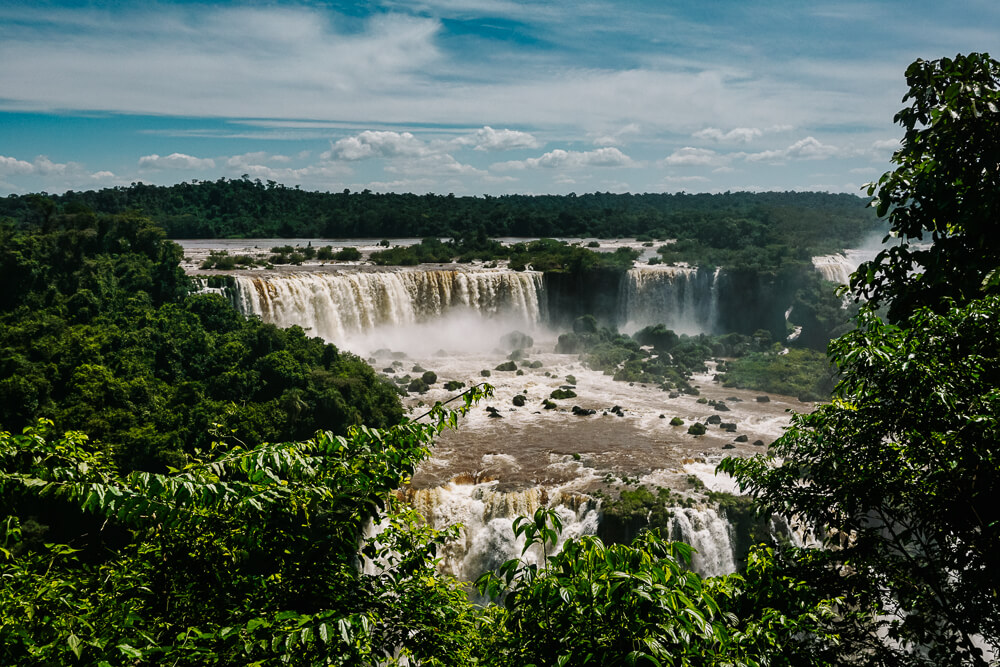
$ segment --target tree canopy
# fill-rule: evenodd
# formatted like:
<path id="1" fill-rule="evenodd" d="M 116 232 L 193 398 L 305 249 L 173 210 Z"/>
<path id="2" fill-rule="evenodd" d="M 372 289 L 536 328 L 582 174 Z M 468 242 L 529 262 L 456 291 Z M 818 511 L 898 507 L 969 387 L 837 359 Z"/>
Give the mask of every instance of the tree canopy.
<path id="1" fill-rule="evenodd" d="M 0 275 L 6 282 L 0 297 L 0 425 L 17 431 L 41 417 L 52 418 L 59 429 L 80 429 L 115 452 L 119 463 L 130 469 L 162 470 L 164 465 L 177 465 L 185 454 L 208 445 L 214 438 L 229 437 L 252 443 L 308 437 L 321 427 L 342 435 L 350 425 L 390 426 L 403 414 L 396 393 L 361 360 L 295 327 L 285 330 L 241 315 L 219 294 L 195 294 L 193 284 L 180 268 L 181 251 L 150 220 L 134 215 L 79 214 L 55 215 L 36 228 L 21 230 L 0 226 Z"/>
<path id="2" fill-rule="evenodd" d="M 1000 302 L 995 275 L 1000 262 L 989 226 L 1000 217 L 998 190 L 1000 109 L 1000 65 L 982 53 L 929 62 L 917 61 L 907 71 L 910 105 L 895 116 L 907 131 L 893 160 L 898 166 L 872 186 L 880 213 L 886 215 L 901 242 L 883 251 L 875 262 L 858 270 L 852 281 L 856 296 L 872 298 L 859 315 L 857 329 L 830 344 L 830 355 L 843 373 L 832 402 L 807 415 L 795 415 L 791 428 L 772 447 L 773 460 L 727 460 L 722 466 L 774 511 L 808 520 L 836 547 L 830 554 L 843 575 L 834 585 L 854 590 L 871 609 L 870 628 L 887 639 L 883 650 L 895 653 L 893 659 L 915 664 L 985 664 L 983 646 L 1000 656 L 1000 579 L 996 556 L 1000 551 L 1000 517 L 995 500 L 1000 489 L 1000 401 Z M 883 322 L 874 309 L 886 303 L 891 323 Z"/>

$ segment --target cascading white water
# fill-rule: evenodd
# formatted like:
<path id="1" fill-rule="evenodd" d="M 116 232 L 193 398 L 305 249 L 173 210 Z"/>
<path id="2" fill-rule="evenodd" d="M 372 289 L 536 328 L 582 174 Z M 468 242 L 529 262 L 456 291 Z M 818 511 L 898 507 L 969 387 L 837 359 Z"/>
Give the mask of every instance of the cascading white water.
<path id="1" fill-rule="evenodd" d="M 454 310 L 467 309 L 482 317 L 504 315 L 528 325 L 536 324 L 544 318 L 544 302 L 541 297 L 542 277 L 540 273 L 499 270 L 421 270 L 328 273 L 324 272 L 309 272 L 261 275 L 243 274 L 235 276 L 236 305 L 243 313 L 258 316 L 265 321 L 282 326 L 298 325 L 327 340 L 341 342 L 359 334 L 365 334 L 381 327 L 404 327 L 434 320 Z"/>
<path id="2" fill-rule="evenodd" d="M 850 280 L 850 276 L 857 268 L 859 262 L 840 253 L 831 255 L 813 257 L 812 262 L 817 271 L 819 271 L 825 280 L 839 284 L 848 284 Z"/>
<path id="3" fill-rule="evenodd" d="M 730 523 L 713 508 L 688 508 L 678 507 L 672 509 L 673 515 L 669 522 L 669 536 L 671 540 L 685 542 L 696 550 L 692 560 L 692 569 L 704 576 L 717 576 L 731 573 L 736 570 L 733 542 Z"/>
<path id="4" fill-rule="evenodd" d="M 512 523 L 519 516 L 531 517 L 539 507 L 551 507 L 564 525 L 553 554 L 568 539 L 596 533 L 598 523 L 599 502 L 586 496 L 535 487 L 519 491 L 496 491 L 494 482 L 467 484 L 451 482 L 435 488 L 412 490 L 406 494 L 410 503 L 421 513 L 432 527 L 439 528 L 457 524 L 462 524 L 458 540 L 448 546 L 442 555 L 442 568 L 460 580 L 471 581 L 488 570 L 494 570 L 508 560 L 518 558 L 537 563 L 541 560 L 541 550 L 537 545 L 521 555 L 525 537 L 514 535 Z"/>
<path id="5" fill-rule="evenodd" d="M 714 332 L 718 321 L 718 297 L 717 288 L 719 269 L 712 272 L 690 267 L 667 266 L 663 267 L 641 267 L 630 269 L 622 279 L 619 292 L 620 318 L 625 330 L 635 330 L 651 324 L 663 324 L 677 332 L 690 334 Z"/>

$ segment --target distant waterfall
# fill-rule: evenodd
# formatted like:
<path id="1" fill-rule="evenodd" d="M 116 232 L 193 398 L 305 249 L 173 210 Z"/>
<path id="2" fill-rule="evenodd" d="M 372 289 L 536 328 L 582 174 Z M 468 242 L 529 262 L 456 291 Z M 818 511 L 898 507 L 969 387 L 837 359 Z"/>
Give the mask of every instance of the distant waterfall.
<path id="1" fill-rule="evenodd" d="M 619 318 L 625 330 L 635 330 L 651 324 L 661 323 L 679 333 L 714 333 L 718 324 L 718 285 L 719 269 L 709 270 L 687 267 L 634 267 L 624 276 L 620 285 L 619 303 L 621 310 Z"/>
<path id="2" fill-rule="evenodd" d="M 587 496 L 551 491 L 541 487 L 509 492 L 497 491 L 494 483 L 466 484 L 452 482 L 436 488 L 409 490 L 404 493 L 405 499 L 421 513 L 432 527 L 441 528 L 456 524 L 463 525 L 458 540 L 448 546 L 442 556 L 444 570 L 461 580 L 470 581 L 487 571 L 495 569 L 508 560 L 520 557 L 525 538 L 513 535 L 512 522 L 519 516 L 531 517 L 539 507 L 552 507 L 562 522 L 563 528 L 556 550 L 567 539 L 595 533 L 598 525 L 599 502 Z M 538 563 L 542 554 L 536 545 L 522 557 Z"/>
<path id="3" fill-rule="evenodd" d="M 732 531 L 731 524 L 714 509 L 708 508 L 702 509 L 677 507 L 672 509 L 673 514 L 669 524 L 669 540 L 685 542 L 693 547 L 696 552 L 693 557 L 691 568 L 703 576 L 718 576 L 736 572 Z"/>
<path id="4" fill-rule="evenodd" d="M 848 284 L 852 273 L 857 269 L 858 263 L 849 258 L 843 254 L 834 254 L 830 255 L 813 257 L 812 262 L 817 271 L 819 271 L 825 280 L 839 284 Z"/>
<path id="5" fill-rule="evenodd" d="M 235 302 L 241 311 L 280 326 L 298 325 L 330 341 L 339 341 L 383 327 L 400 327 L 432 321 L 454 310 L 466 309 L 485 317 L 504 315 L 529 325 L 543 320 L 542 275 L 536 272 L 439 270 L 412 270 L 332 273 L 314 272 L 257 275 L 245 274 L 235 275 Z"/>

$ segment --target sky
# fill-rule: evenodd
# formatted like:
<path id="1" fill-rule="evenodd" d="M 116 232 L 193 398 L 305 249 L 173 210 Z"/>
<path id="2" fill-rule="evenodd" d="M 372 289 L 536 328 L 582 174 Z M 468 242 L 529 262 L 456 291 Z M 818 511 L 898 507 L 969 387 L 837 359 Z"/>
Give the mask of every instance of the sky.
<path id="1" fill-rule="evenodd" d="M 886 170 L 902 132 L 892 121 L 906 91 L 904 72 L 910 62 L 978 51 L 1000 57 L 1000 3 L 993 0 L 828 2 L 804 0 L 616 0 L 445 0 L 326 2 L 142 2 L 7 0 L 0 4 L 0 195 L 97 189 L 141 182 L 157 184 L 247 177 L 308 189 L 479 195 L 606 192 L 696 192 L 809 190 L 856 193 Z"/>

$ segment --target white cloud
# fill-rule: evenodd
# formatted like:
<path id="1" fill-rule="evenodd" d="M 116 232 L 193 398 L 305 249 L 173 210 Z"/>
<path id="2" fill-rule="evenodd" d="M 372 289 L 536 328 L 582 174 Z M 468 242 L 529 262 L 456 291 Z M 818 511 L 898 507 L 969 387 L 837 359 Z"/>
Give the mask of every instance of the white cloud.
<path id="1" fill-rule="evenodd" d="M 783 149 L 763 151 L 757 153 L 741 154 L 749 162 L 783 162 L 789 160 L 821 160 L 836 156 L 840 152 L 838 148 L 828 144 L 824 144 L 813 137 L 809 136 Z"/>
<path id="2" fill-rule="evenodd" d="M 537 148 L 542 144 L 531 134 L 526 132 L 507 129 L 496 130 L 489 126 L 485 126 L 470 135 L 459 137 L 454 142 L 459 145 L 473 146 L 475 150 L 484 151 L 491 151 L 508 150 L 522 148 Z"/>
<path id="3" fill-rule="evenodd" d="M 57 191 L 79 187 L 89 187 L 118 184 L 118 179 L 112 171 L 104 170 L 91 173 L 82 164 L 75 162 L 55 162 L 43 155 L 38 156 L 31 162 L 12 157 L 0 155 L 0 176 L 26 177 L 30 180 L 41 183 L 41 187 L 34 187 L 35 190 L 42 189 L 49 191 Z M 0 187 L 9 191 L 25 191 L 22 186 L 4 180 Z"/>
<path id="4" fill-rule="evenodd" d="M 324 159 L 336 159 L 352 161 L 374 158 L 396 157 L 403 156 L 416 157 L 428 155 L 433 152 L 426 143 L 418 139 L 412 134 L 408 132 L 382 131 L 374 131 L 366 130 L 352 137 L 346 137 L 331 144 L 331 149 L 320 156 Z"/>
<path id="5" fill-rule="evenodd" d="M 886 158 L 900 148 L 901 144 L 901 140 L 897 139 L 886 139 L 884 140 L 877 140 L 872 143 L 871 147 L 871 151 L 877 158 Z"/>
<path id="6" fill-rule="evenodd" d="M 166 156 L 161 156 L 157 154 L 153 154 L 140 157 L 138 164 L 140 169 L 150 169 L 159 170 L 164 169 L 197 170 L 215 168 L 215 161 L 210 158 L 199 158 L 176 152 Z"/>
<path id="7" fill-rule="evenodd" d="M 639 134 L 641 130 L 640 126 L 636 123 L 630 123 L 614 132 L 600 135 L 593 139 L 594 144 L 600 146 L 608 146 L 621 145 L 625 142 L 624 138 L 633 135 Z"/>
<path id="8" fill-rule="evenodd" d="M 276 163 L 288 163 L 292 160 L 287 156 L 277 154 L 273 155 L 263 151 L 255 151 L 229 157 L 226 161 L 227 166 L 234 167 L 257 165 L 269 162 Z"/>
<path id="9" fill-rule="evenodd" d="M 709 149 L 690 147 L 684 147 L 676 151 L 661 161 L 662 165 L 671 166 L 718 166 L 724 164 L 728 159 L 726 156 Z"/>
<path id="10" fill-rule="evenodd" d="M 571 169 L 585 167 L 624 167 L 634 165 L 632 159 L 616 148 L 608 147 L 587 151 L 570 151 L 559 149 L 548 152 L 537 158 L 529 158 L 519 161 L 512 161 L 494 164 L 490 168 L 501 170 L 513 170 L 530 168 L 561 169 Z"/>
<path id="11" fill-rule="evenodd" d="M 28 162 L 11 157 L 0 155 L 0 174 L 26 174 L 33 173 L 35 168 L 34 165 Z"/>
<path id="12" fill-rule="evenodd" d="M 710 127 L 693 133 L 692 137 L 700 139 L 704 139 L 719 142 L 749 143 L 750 141 L 763 135 L 763 131 L 758 128 L 747 128 L 743 127 L 735 128 L 725 133 L 721 129 Z"/>
<path id="13" fill-rule="evenodd" d="M 476 168 L 470 165 L 461 163 L 449 154 L 436 154 L 410 159 L 400 160 L 385 166 L 386 173 L 407 174 L 450 175 L 463 175 L 486 176 L 487 172 Z"/>

